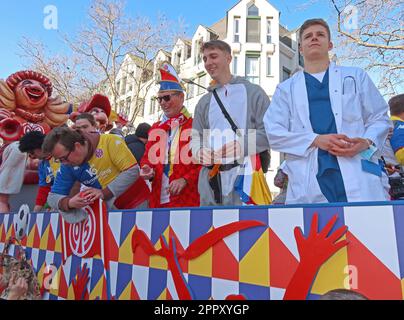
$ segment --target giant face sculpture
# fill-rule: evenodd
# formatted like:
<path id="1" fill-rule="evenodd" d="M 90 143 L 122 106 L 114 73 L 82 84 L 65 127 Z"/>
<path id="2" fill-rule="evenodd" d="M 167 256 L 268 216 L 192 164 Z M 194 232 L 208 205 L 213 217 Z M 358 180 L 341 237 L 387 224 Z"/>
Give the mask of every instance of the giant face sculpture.
<path id="1" fill-rule="evenodd" d="M 68 115 L 71 111 L 71 106 L 68 102 L 63 102 L 60 97 L 51 98 L 52 92 L 52 83 L 48 78 L 38 72 L 30 71 L 20 71 L 9 76 L 6 81 L 0 80 L 0 137 L 7 141 L 15 141 L 19 139 L 21 135 L 33 130 L 45 133 L 49 132 L 51 128 L 59 126 L 65 123 L 68 119 Z"/>
<path id="2" fill-rule="evenodd" d="M 109 119 L 107 115 L 103 109 L 98 107 L 94 107 L 88 112 L 93 115 L 97 123 L 98 128 L 100 131 L 101 132 L 105 132 L 107 128 Z"/>
<path id="3" fill-rule="evenodd" d="M 14 90 L 16 99 L 16 104 L 21 108 L 25 108 L 25 109 L 34 111 L 43 108 L 47 102 L 49 97 L 45 85 L 44 85 L 38 81 L 30 79 L 26 79 L 19 83 Z"/>

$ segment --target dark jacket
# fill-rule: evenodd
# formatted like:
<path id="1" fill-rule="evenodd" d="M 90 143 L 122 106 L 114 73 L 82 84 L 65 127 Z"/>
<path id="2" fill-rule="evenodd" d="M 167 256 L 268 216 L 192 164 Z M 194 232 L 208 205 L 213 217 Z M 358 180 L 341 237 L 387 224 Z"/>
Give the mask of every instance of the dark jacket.
<path id="1" fill-rule="evenodd" d="M 145 145 L 135 134 L 131 134 L 125 137 L 125 141 L 128 147 L 132 153 L 135 157 L 138 163 L 140 163 L 145 151 Z"/>

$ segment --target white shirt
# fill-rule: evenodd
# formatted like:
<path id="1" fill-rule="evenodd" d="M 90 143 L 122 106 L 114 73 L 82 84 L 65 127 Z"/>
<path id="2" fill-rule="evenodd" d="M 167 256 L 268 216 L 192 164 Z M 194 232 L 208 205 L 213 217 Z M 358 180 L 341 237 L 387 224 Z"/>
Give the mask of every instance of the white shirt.
<path id="1" fill-rule="evenodd" d="M 237 127 L 242 130 L 246 130 L 247 116 L 247 92 L 245 86 L 242 84 L 228 84 L 216 90 L 218 95 L 224 106 Z M 210 102 L 209 115 L 210 134 L 209 137 L 209 147 L 215 151 L 219 149 L 225 144 L 238 139 L 237 135 L 233 131 L 230 124 L 225 118 L 221 109 L 215 98 L 213 96 Z M 232 192 L 234 188 L 234 184 L 239 172 L 240 167 L 238 166 L 226 171 L 221 172 L 222 194 L 226 196 Z M 232 163 L 237 159 L 231 158 L 226 158 L 221 160 L 221 163 Z"/>
<path id="2" fill-rule="evenodd" d="M 324 72 L 316 73 L 310 73 L 310 75 L 311 75 L 317 79 L 318 81 L 322 83 L 324 77 L 326 73 L 326 71 L 322 71 Z"/>

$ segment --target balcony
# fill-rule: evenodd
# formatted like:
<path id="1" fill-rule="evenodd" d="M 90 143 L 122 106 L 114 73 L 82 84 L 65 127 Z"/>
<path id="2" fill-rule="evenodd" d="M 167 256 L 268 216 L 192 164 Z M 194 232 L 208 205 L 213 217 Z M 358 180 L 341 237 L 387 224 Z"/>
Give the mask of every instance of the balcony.
<path id="1" fill-rule="evenodd" d="M 264 45 L 265 50 L 267 54 L 272 54 L 270 55 L 274 54 L 275 50 L 275 45 L 274 43 L 271 43 Z"/>
<path id="2" fill-rule="evenodd" d="M 245 51 L 256 51 L 261 52 L 262 50 L 262 44 L 260 43 L 245 43 Z"/>

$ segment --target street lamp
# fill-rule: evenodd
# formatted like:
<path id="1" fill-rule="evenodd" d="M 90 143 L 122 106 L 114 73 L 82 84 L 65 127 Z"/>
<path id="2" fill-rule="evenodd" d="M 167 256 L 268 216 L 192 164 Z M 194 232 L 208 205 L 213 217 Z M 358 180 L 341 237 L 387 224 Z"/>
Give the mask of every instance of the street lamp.
<path id="1" fill-rule="evenodd" d="M 197 83 L 190 79 L 186 78 L 182 78 L 182 81 L 188 84 L 193 84 L 204 89 L 205 90 L 207 90 L 207 88 Z"/>

